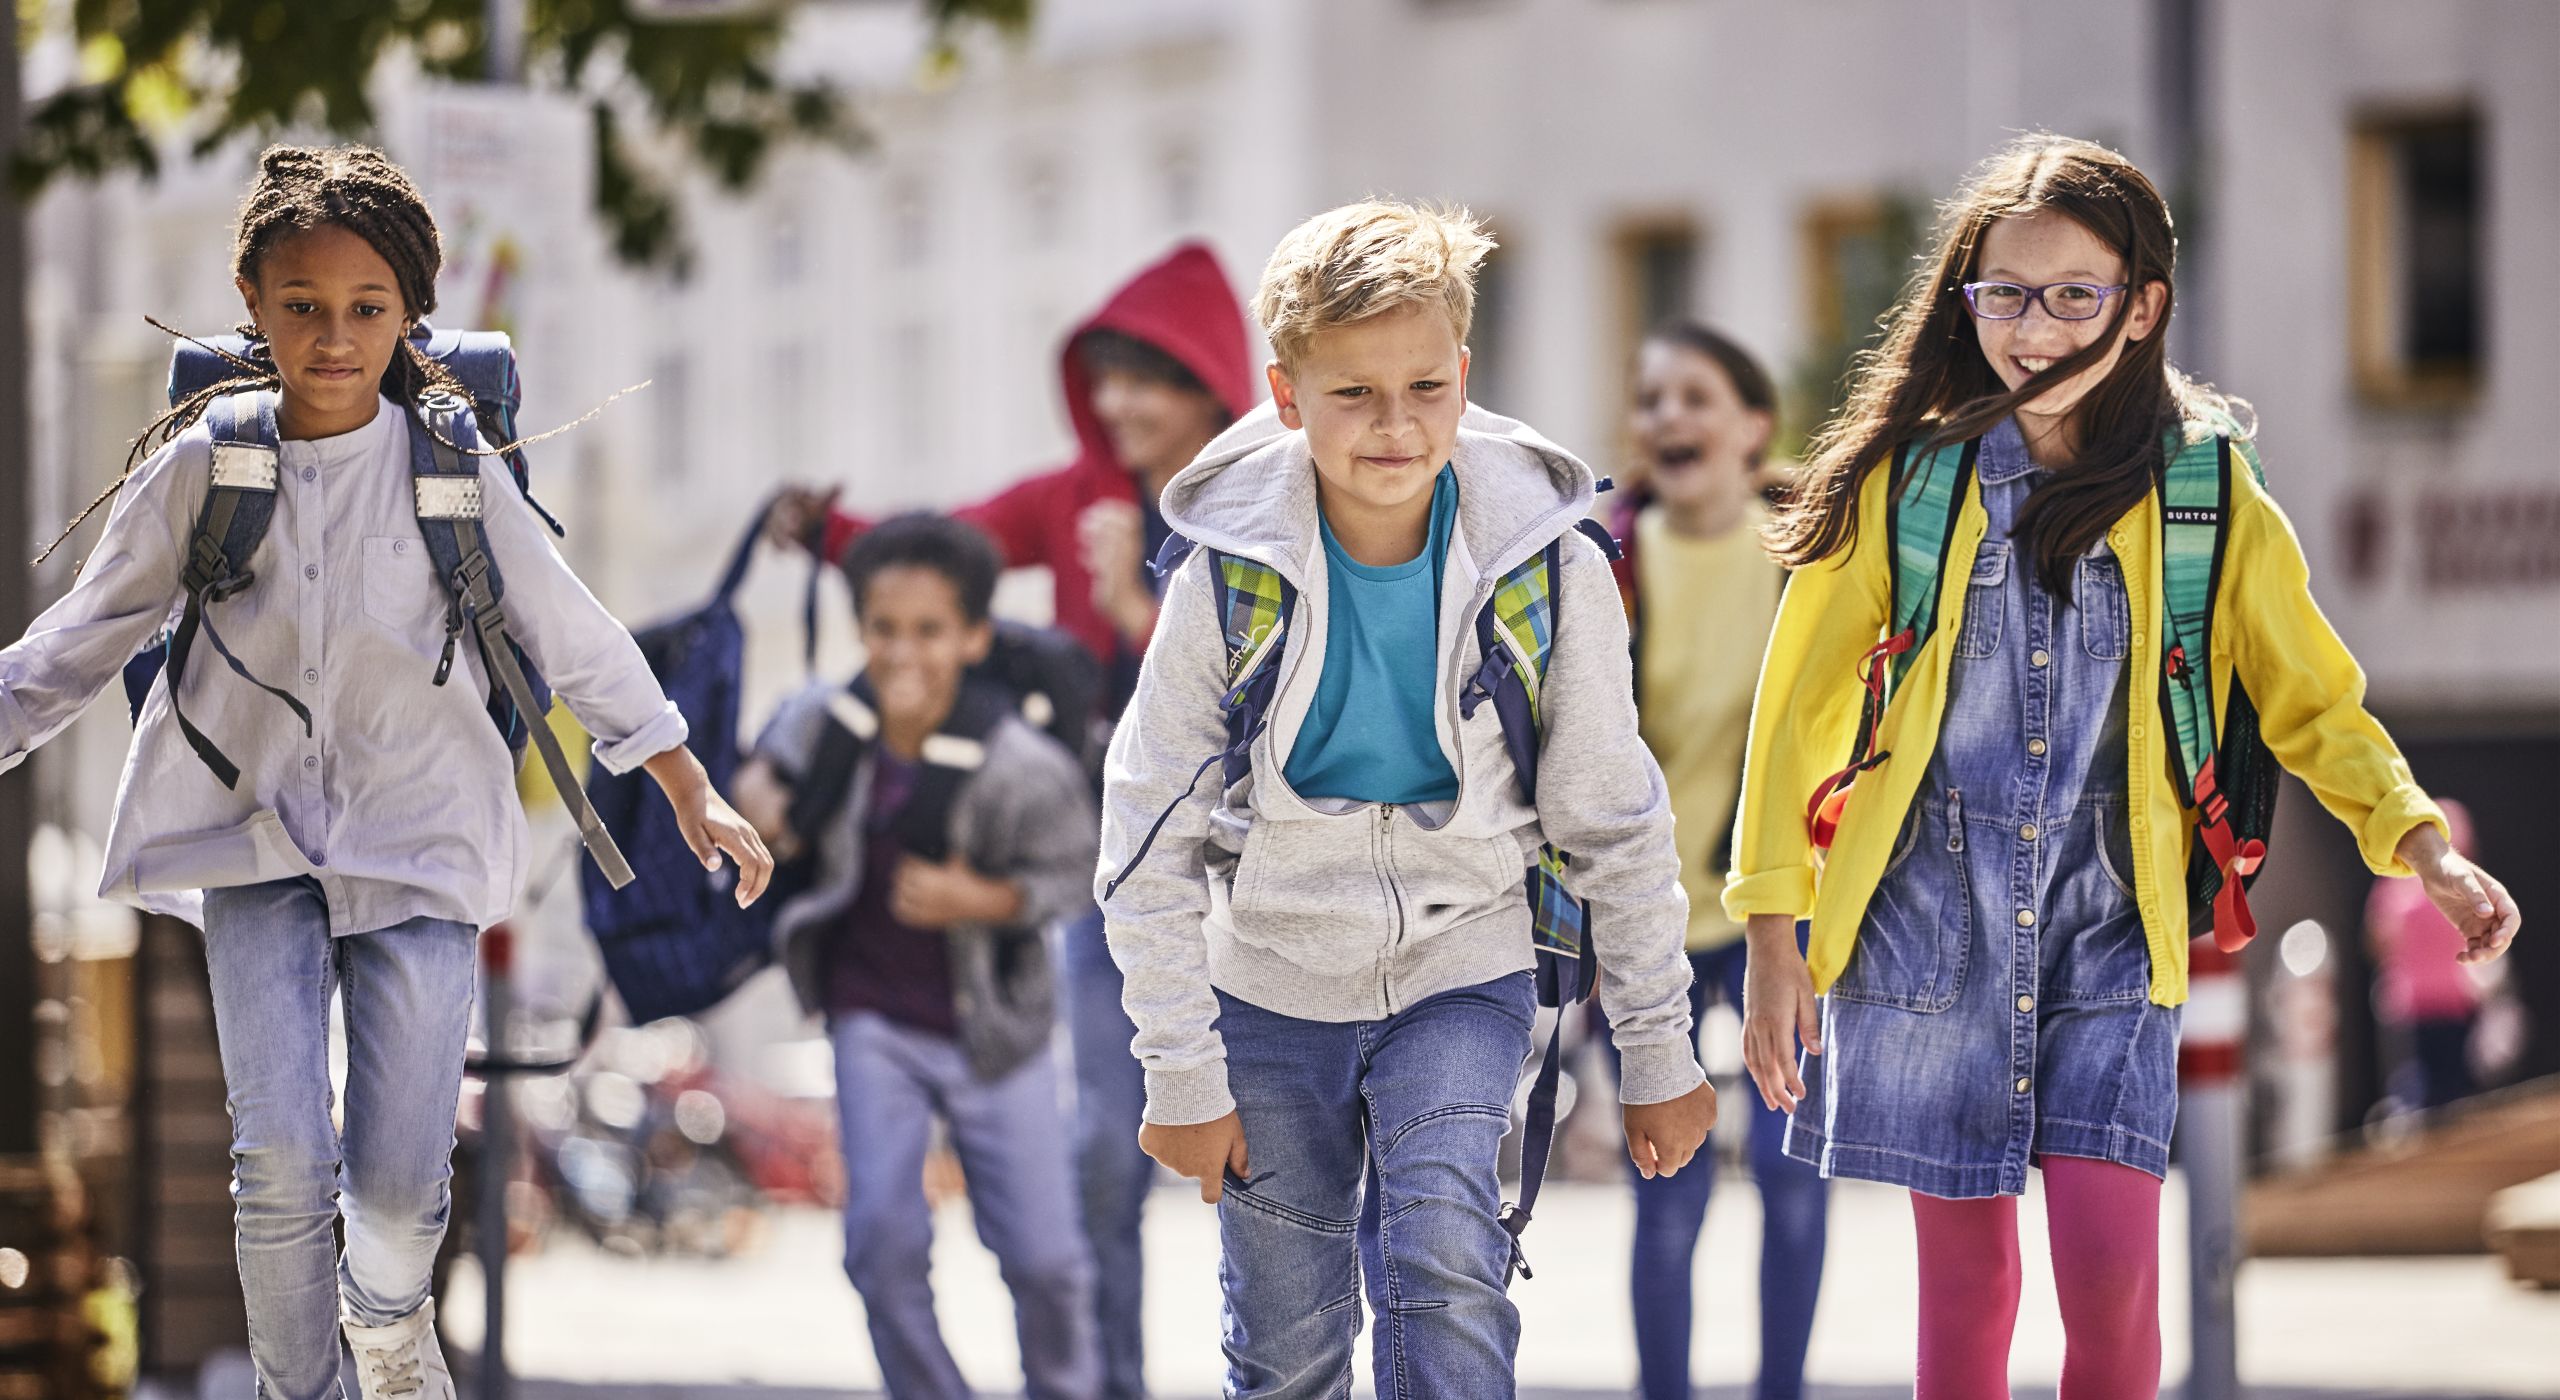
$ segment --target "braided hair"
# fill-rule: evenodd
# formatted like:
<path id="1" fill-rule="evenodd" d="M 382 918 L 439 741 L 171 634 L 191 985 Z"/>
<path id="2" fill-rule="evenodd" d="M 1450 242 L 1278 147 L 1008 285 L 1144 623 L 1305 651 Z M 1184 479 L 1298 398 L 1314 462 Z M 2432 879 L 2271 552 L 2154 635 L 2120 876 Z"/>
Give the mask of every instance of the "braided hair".
<path id="1" fill-rule="evenodd" d="M 289 238 L 326 225 L 341 226 L 363 238 L 391 268 L 404 304 L 404 327 L 434 311 L 442 253 L 440 236 L 426 203 L 406 173 L 381 152 L 365 146 L 276 146 L 261 154 L 258 175 L 238 212 L 232 261 L 235 274 L 254 283 L 265 256 Z M 62 531 L 46 555 L 119 490 L 146 457 L 196 424 L 213 400 L 245 391 L 281 389 L 281 378 L 253 321 L 234 328 L 252 341 L 248 357 L 223 354 L 241 372 L 193 393 L 158 418 L 133 442 L 123 474 Z M 414 408 L 427 393 L 442 390 L 472 405 L 485 445 L 472 455 L 489 455 L 510 449 L 493 409 L 479 405 L 462 381 L 403 334 L 380 382 L 382 395 Z"/>

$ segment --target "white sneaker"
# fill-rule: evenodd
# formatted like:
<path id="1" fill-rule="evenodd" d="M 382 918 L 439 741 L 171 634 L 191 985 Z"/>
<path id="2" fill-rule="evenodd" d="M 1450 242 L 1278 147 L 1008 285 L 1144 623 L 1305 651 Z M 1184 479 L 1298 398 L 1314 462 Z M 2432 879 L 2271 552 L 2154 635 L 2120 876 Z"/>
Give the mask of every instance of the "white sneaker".
<path id="1" fill-rule="evenodd" d="M 414 1313 L 387 1325 L 369 1327 L 347 1320 L 341 1323 L 354 1357 L 363 1400 L 455 1400 L 455 1388 L 434 1328 L 434 1303 L 431 1298 Z"/>

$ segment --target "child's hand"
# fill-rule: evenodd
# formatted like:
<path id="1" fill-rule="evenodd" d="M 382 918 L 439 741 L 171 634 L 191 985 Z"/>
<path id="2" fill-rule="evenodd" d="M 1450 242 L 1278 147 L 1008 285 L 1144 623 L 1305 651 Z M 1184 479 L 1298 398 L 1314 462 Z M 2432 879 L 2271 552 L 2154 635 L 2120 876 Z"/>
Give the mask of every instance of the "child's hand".
<path id="1" fill-rule="evenodd" d="M 2410 832 L 2399 844 L 2398 855 L 2416 874 L 2431 901 L 2463 935 L 2466 947 L 2456 960 L 2465 964 L 2487 963 L 2503 955 L 2520 926 L 2520 912 L 2503 884 L 2450 847 L 2433 825 L 2425 825 Z"/>
<path id="2" fill-rule="evenodd" d="M 1215 1205 L 1222 1197 L 1224 1175 L 1230 1171 L 1241 1180 L 1250 1173 L 1245 1137 L 1238 1114 L 1232 1110 L 1222 1117 L 1205 1123 L 1185 1125 L 1142 1124 L 1139 1136 L 1141 1148 L 1152 1159 L 1182 1176 L 1198 1182 L 1202 1201 Z"/>
<path id="3" fill-rule="evenodd" d="M 1144 545 L 1144 522 L 1137 507 L 1125 501 L 1104 500 L 1087 507 L 1077 521 L 1081 557 L 1092 579 L 1092 602 L 1126 637 L 1137 638 L 1154 625 L 1155 601 L 1140 575 Z"/>
<path id="4" fill-rule="evenodd" d="M 821 492 L 815 488 L 798 484 L 783 486 L 777 495 L 767 517 L 766 536 L 773 544 L 813 550 L 842 488 Z"/>
<path id="5" fill-rule="evenodd" d="M 740 908 L 749 907 L 768 885 L 774 860 L 752 826 L 713 790 L 706 773 L 688 749 L 680 745 L 649 759 L 644 766 L 661 787 L 690 849 L 708 870 L 717 870 L 723 851 L 736 861 L 740 871 L 735 896 Z"/>
<path id="6" fill-rule="evenodd" d="M 1717 1121 L 1717 1100 L 1713 1085 L 1704 1082 L 1675 1099 L 1649 1104 L 1624 1106 L 1622 1114 L 1629 1155 L 1645 1179 L 1671 1176 L 1690 1162 Z"/>
<path id="7" fill-rule="evenodd" d="M 1744 1007 L 1744 1062 L 1767 1107 L 1791 1114 L 1807 1093 L 1799 1071 L 1796 1050 L 1799 1037 L 1806 1052 L 1821 1055 L 1819 1005 L 1804 957 L 1796 941 L 1795 920 L 1785 915 L 1752 915 L 1747 923 L 1748 953 Z"/>
<path id="8" fill-rule="evenodd" d="M 979 875 L 957 854 L 939 866 L 910 856 L 900 862 L 890 894 L 890 911 L 900 922 L 917 929 L 936 930 L 963 923 L 1004 925 L 1012 923 L 1021 913 L 1021 895 L 1016 885 Z"/>

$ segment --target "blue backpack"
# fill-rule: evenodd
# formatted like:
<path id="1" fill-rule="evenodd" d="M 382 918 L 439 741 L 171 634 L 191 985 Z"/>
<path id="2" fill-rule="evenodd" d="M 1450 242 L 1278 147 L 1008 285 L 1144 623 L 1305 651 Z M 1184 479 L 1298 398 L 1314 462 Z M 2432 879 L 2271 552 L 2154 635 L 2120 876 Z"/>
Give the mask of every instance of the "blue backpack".
<path id="1" fill-rule="evenodd" d="M 463 381 L 475 403 L 439 391 L 425 396 L 409 421 L 416 520 L 449 602 L 446 644 L 430 683 L 447 683 L 460 639 L 468 630 L 493 681 L 486 709 L 520 764 L 527 744 L 538 748 L 595 861 L 617 885 L 630 883 L 632 871 L 583 797 L 558 740 L 545 721 L 551 697 L 508 631 L 502 574 L 482 535 L 482 476 L 465 452 L 482 442 L 478 424 L 485 418 L 511 441 L 521 387 L 509 338 L 495 332 L 438 332 L 421 321 L 411 341 Z M 213 440 L 211 482 L 192 535 L 182 573 L 183 607 L 169 633 L 126 664 L 125 687 L 136 716 L 155 678 L 166 673 L 172 715 L 191 748 L 226 788 L 237 784 L 237 766 L 184 715 L 179 692 L 199 632 L 235 674 L 281 701 L 309 733 L 310 711 L 289 693 L 256 680 L 222 642 L 209 609 L 255 583 L 251 562 L 271 523 L 279 477 L 274 391 L 252 390 L 213 399 L 203 417 Z M 263 360 L 264 346 L 232 335 L 179 344 L 172 357 L 168 396 L 173 405 L 239 376 L 242 364 Z M 521 451 L 510 449 L 504 455 L 520 489 L 528 471 Z M 536 505 L 535 509 L 556 533 L 559 523 Z"/>
<path id="2" fill-rule="evenodd" d="M 1258 561 L 1212 550 L 1208 563 L 1227 650 L 1226 689 L 1219 702 L 1229 743 L 1195 770 L 1190 786 L 1157 818 L 1130 860 L 1105 887 L 1106 901 L 1141 863 L 1166 822 L 1212 766 L 1221 766 L 1224 792 L 1250 775 L 1252 745 L 1267 726 L 1297 591 L 1278 571 Z M 1488 701 L 1493 704 L 1525 800 L 1533 803 L 1543 721 L 1538 699 L 1555 639 L 1563 536 L 1503 576 L 1474 622 L 1483 663 L 1460 691 L 1461 717 L 1470 718 Z M 1597 983 L 1597 957 L 1588 937 L 1589 908 L 1568 886 L 1571 855 L 1547 844 L 1526 871 L 1539 1005 L 1559 1009 L 1588 1000 Z M 1530 1222 L 1551 1153 L 1561 1077 L 1563 1015 L 1558 1015 L 1534 1081 L 1524 1124 L 1519 1200 L 1504 1207 L 1500 1221 L 1513 1240 L 1509 1271 L 1533 1277 L 1519 1240 Z M 1178 534 L 1166 541 L 1153 567 L 1168 577 L 1198 546 Z M 1615 562 L 1620 546 L 1597 521 L 1586 518 L 1575 525 Z"/>

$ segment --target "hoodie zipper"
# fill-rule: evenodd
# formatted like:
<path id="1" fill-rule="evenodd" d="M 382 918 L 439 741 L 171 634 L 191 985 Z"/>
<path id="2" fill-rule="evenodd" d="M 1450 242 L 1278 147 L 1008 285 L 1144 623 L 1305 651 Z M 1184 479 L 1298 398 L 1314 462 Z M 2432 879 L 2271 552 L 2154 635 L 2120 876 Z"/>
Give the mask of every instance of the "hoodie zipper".
<path id="1" fill-rule="evenodd" d="M 1393 999 L 1390 972 L 1395 956 L 1401 948 L 1406 930 L 1406 911 L 1401 889 L 1393 869 L 1391 842 L 1397 804 L 1387 803 L 1379 807 L 1379 871 L 1390 895 L 1394 921 L 1386 956 L 1380 962 L 1380 981 L 1381 1001 L 1387 1013 L 1391 1015 L 1397 1010 Z"/>

